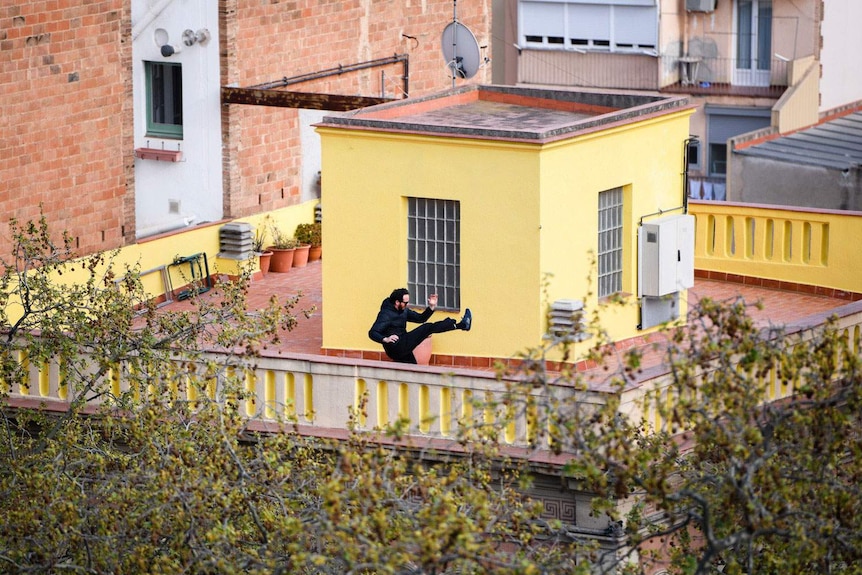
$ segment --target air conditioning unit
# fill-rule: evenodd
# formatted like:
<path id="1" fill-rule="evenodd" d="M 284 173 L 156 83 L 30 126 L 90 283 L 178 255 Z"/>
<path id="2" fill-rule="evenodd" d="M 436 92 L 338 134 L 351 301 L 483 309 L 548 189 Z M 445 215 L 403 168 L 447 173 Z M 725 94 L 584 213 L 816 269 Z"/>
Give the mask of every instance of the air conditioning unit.
<path id="1" fill-rule="evenodd" d="M 686 11 L 705 12 L 711 12 L 715 10 L 716 6 L 717 0 L 686 0 Z"/>

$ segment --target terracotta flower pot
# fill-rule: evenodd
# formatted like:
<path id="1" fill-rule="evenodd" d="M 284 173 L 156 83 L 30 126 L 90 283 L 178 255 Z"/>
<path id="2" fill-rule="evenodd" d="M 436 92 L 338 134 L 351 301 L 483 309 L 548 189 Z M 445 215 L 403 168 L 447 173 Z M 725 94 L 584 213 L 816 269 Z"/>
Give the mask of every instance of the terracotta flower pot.
<path id="1" fill-rule="evenodd" d="M 309 251 L 309 261 L 316 261 L 322 258 L 322 246 L 312 246 Z"/>
<path id="2" fill-rule="evenodd" d="M 304 267 L 309 260 L 309 255 L 310 245 L 300 245 L 295 249 L 293 259 L 293 267 Z"/>
<path id="3" fill-rule="evenodd" d="M 259 258 L 259 265 L 262 275 L 266 275 L 271 267 L 271 261 L 273 254 L 271 251 L 265 251 L 258 254 Z"/>
<path id="4" fill-rule="evenodd" d="M 286 249 L 280 249 L 271 247 L 267 249 L 273 252 L 270 267 L 270 271 L 277 273 L 284 273 L 289 272 L 293 264 L 294 248 Z"/>
<path id="5" fill-rule="evenodd" d="M 432 340 L 431 336 L 429 336 L 419 344 L 413 351 L 414 358 L 416 359 L 418 365 L 429 365 L 432 354 Z"/>

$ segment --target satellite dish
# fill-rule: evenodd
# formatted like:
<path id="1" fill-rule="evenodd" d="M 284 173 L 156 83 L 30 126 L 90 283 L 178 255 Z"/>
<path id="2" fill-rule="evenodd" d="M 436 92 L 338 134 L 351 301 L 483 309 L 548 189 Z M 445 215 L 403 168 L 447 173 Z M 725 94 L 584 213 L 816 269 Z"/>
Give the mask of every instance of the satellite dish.
<path id="1" fill-rule="evenodd" d="M 477 73 L 481 62 L 479 45 L 473 33 L 465 26 L 456 20 L 447 25 L 442 34 L 441 43 L 443 55 L 447 65 L 452 72 L 453 83 L 456 78 L 469 79 Z"/>

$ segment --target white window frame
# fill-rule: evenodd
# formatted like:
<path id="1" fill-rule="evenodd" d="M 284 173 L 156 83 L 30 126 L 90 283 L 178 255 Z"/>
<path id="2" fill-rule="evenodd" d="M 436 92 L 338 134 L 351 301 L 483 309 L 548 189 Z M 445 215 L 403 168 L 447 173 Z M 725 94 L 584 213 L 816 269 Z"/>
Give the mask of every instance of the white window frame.
<path id="1" fill-rule="evenodd" d="M 598 196 L 598 243 L 597 256 L 598 272 L 597 276 L 598 282 L 597 294 L 600 299 L 622 291 L 623 259 L 624 195 L 623 188 L 619 187 L 600 192 Z"/>
<path id="2" fill-rule="evenodd" d="M 460 202 L 455 200 L 434 199 L 409 197 L 407 213 L 408 270 L 407 287 L 411 293 L 413 302 L 425 302 L 430 294 L 438 294 L 438 308 L 449 310 L 460 310 Z"/>
<path id="3" fill-rule="evenodd" d="M 519 0 L 519 45 L 523 48 L 561 50 L 581 52 L 591 51 L 617 53 L 658 54 L 658 26 L 659 10 L 656 0 Z"/>
<path id="4" fill-rule="evenodd" d="M 773 0 L 733 0 L 733 32 L 735 36 L 733 46 L 734 55 L 733 60 L 733 84 L 749 86 L 769 86 L 771 77 L 772 59 L 773 23 L 775 19 L 773 12 Z M 741 7 L 744 3 L 746 10 Z"/>

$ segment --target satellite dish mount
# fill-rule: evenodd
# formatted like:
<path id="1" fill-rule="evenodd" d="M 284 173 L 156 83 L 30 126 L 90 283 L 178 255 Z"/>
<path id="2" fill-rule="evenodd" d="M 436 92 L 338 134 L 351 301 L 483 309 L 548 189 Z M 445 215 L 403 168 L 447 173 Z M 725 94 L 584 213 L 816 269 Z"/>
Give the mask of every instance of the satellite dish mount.
<path id="1" fill-rule="evenodd" d="M 477 40 L 469 28 L 460 23 L 457 18 L 457 0 L 453 0 L 453 21 L 444 28 L 441 39 L 441 46 L 444 58 L 452 76 L 452 85 L 454 89 L 457 78 L 466 79 L 471 78 L 477 73 L 481 63 L 480 50 Z"/>

